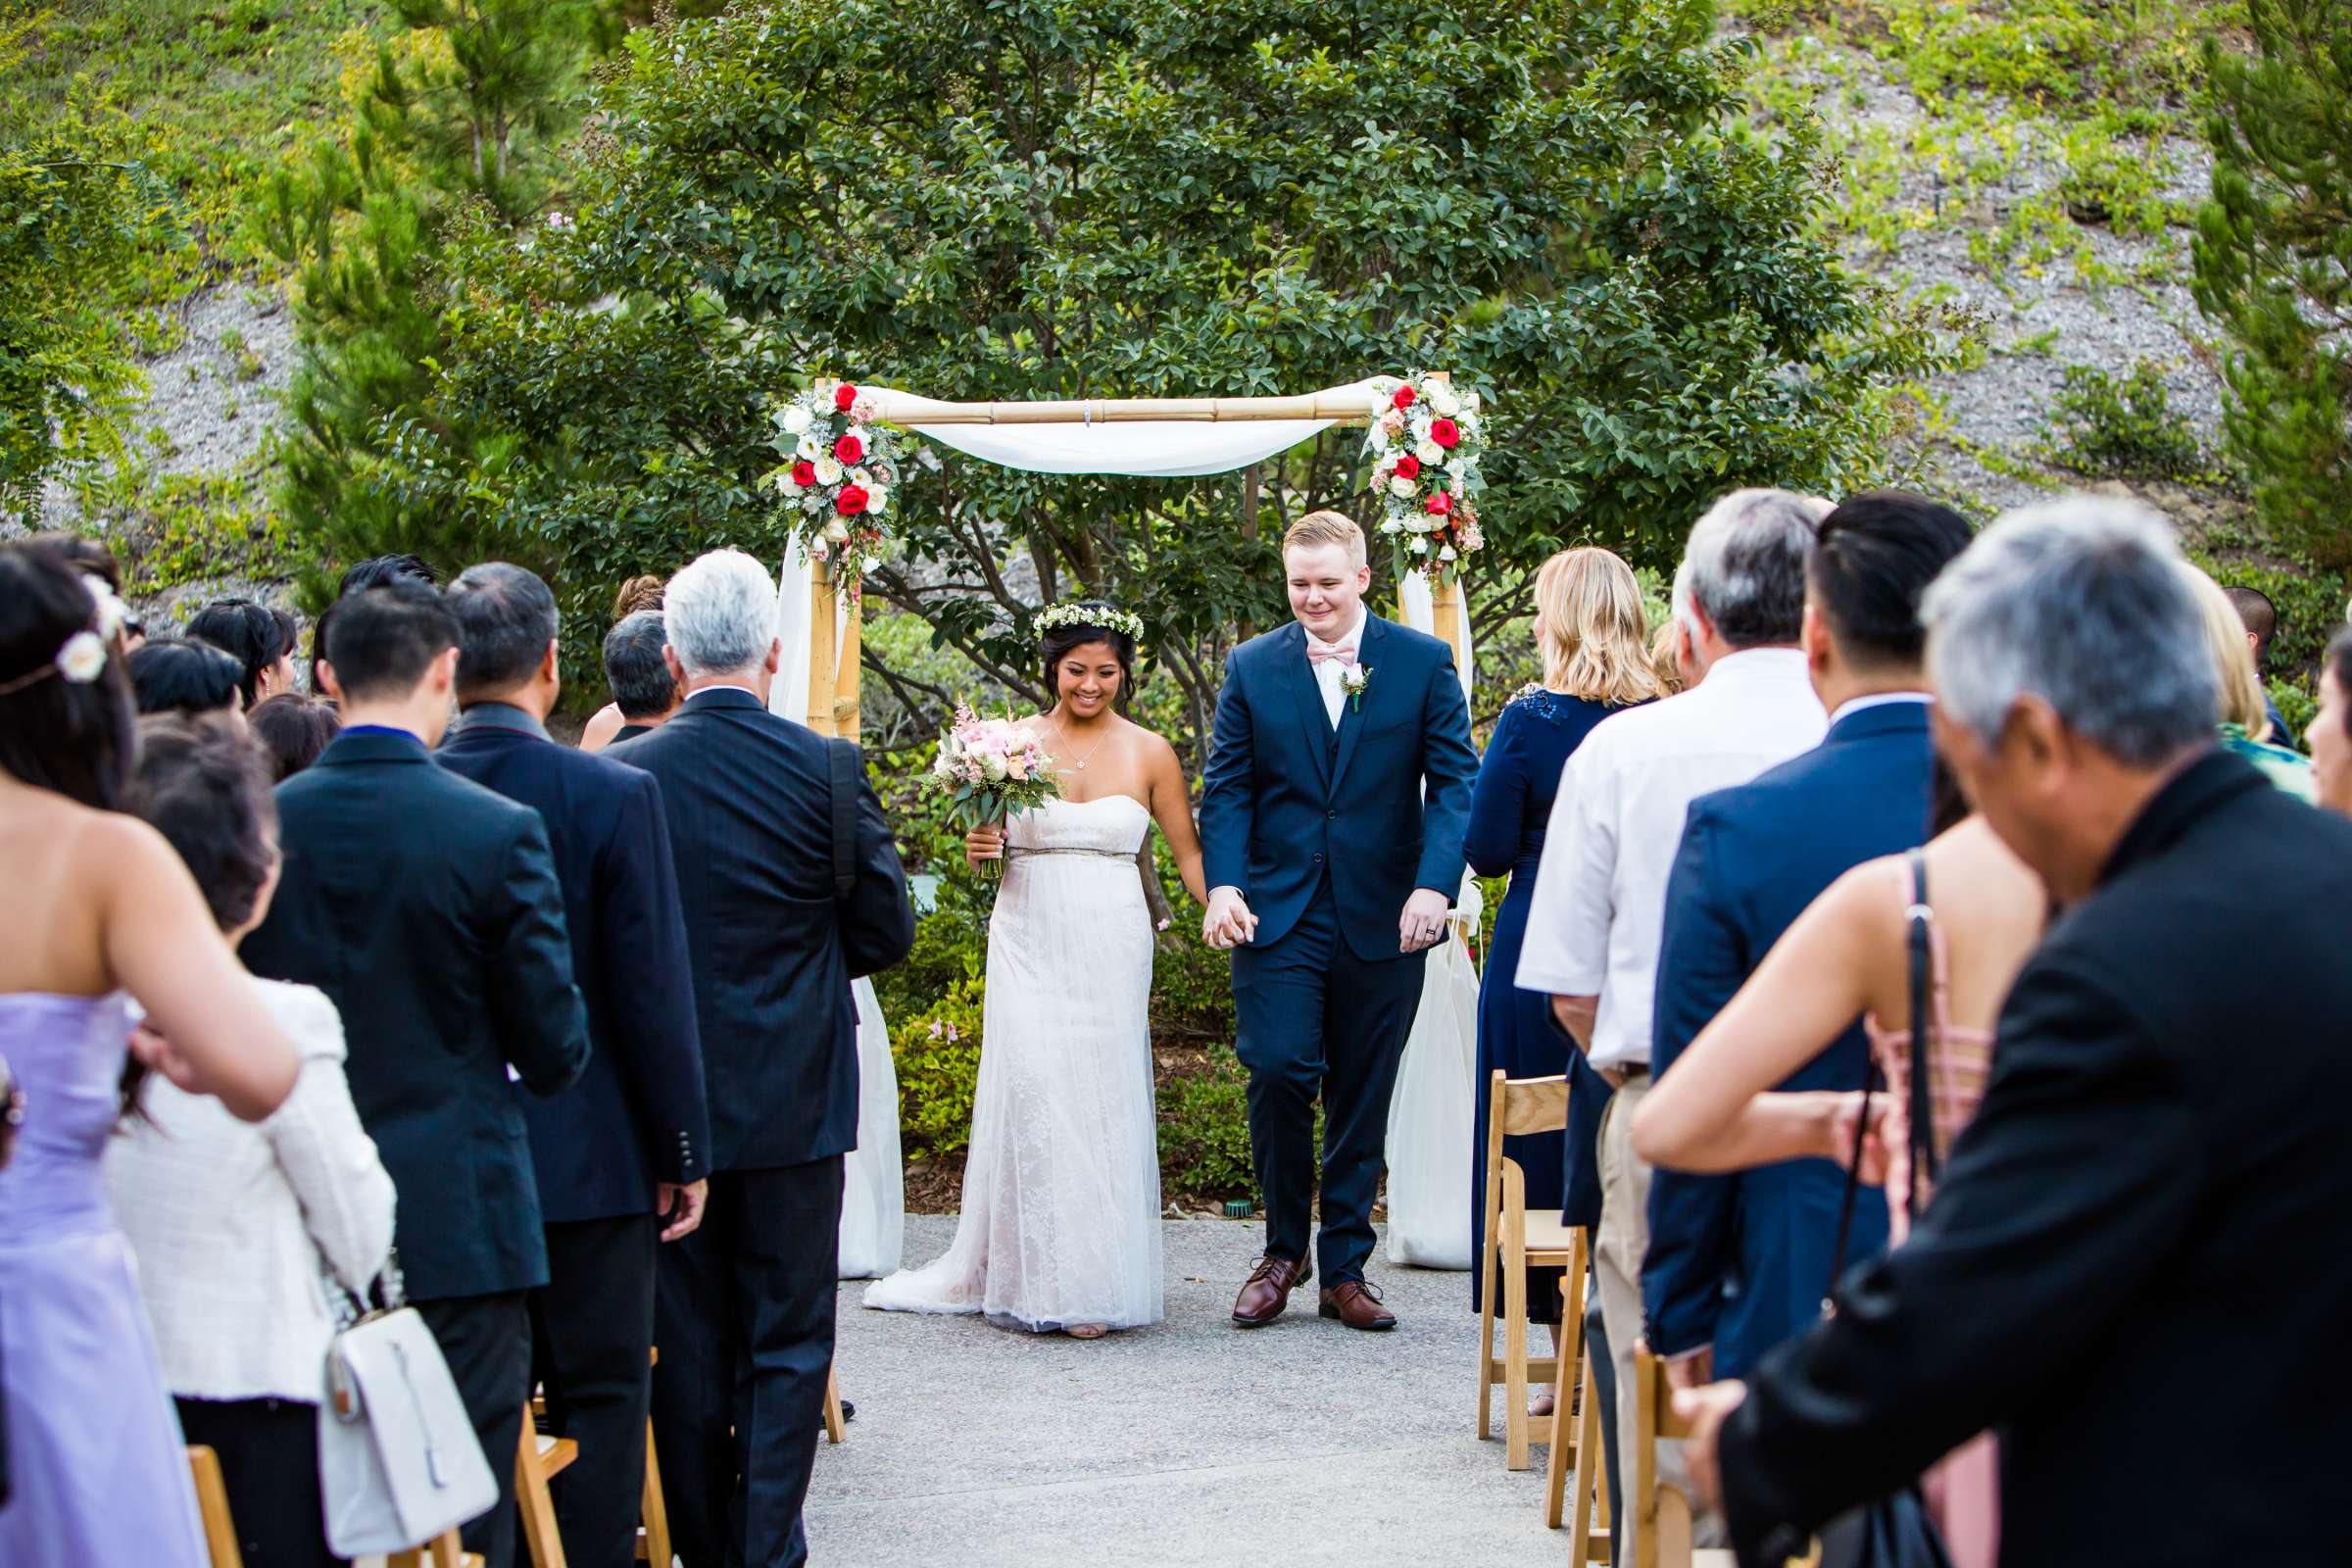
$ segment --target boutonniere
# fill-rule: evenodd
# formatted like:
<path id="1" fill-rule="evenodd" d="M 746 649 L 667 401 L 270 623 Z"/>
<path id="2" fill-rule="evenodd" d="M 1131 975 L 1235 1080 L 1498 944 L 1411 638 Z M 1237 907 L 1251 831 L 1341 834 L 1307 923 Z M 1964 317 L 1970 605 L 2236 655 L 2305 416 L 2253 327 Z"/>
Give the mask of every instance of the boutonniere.
<path id="1" fill-rule="evenodd" d="M 1343 666 L 1341 677 L 1344 691 L 1347 695 L 1352 708 L 1359 711 L 1363 694 L 1368 686 L 1371 674 L 1371 667 L 1358 663 L 1350 663 Z"/>

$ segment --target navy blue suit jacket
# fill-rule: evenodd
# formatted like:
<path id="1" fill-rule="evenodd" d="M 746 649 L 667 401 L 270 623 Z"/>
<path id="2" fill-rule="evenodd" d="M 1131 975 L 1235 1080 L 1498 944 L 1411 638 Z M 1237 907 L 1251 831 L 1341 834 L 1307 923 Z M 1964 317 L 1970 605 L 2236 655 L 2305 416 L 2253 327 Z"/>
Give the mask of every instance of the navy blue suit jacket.
<path id="1" fill-rule="evenodd" d="M 707 1176 L 710 1143 L 694 1000 L 674 864 L 658 783 L 640 769 L 554 743 L 531 715 L 502 704 L 473 707 L 436 754 L 441 765 L 540 812 L 564 894 L 575 980 L 586 1004 L 592 1054 L 578 1083 L 556 1097 L 522 1097 L 544 1219 L 555 1224 L 648 1212 L 655 1207 L 656 1180 L 686 1184 Z"/>
<path id="2" fill-rule="evenodd" d="M 748 691 L 721 688 L 698 692 L 662 726 L 601 754 L 655 775 L 676 858 L 709 1096 L 714 1171 L 787 1167 L 844 1153 L 856 1145 L 858 1090 L 852 979 L 902 960 L 913 943 L 913 913 L 893 836 L 860 765 L 855 814 L 855 884 L 847 898 L 835 898 L 827 746 L 837 744 L 769 711 Z"/>
<path id="3" fill-rule="evenodd" d="M 1478 764 L 1459 678 L 1444 642 L 1374 615 L 1367 615 L 1357 657 L 1370 677 L 1361 697 L 1345 703 L 1336 736 L 1307 661 L 1304 628 L 1294 622 L 1235 649 L 1227 662 L 1203 782 L 1200 818 L 1208 885 L 1240 888 L 1257 921 L 1253 947 L 1278 942 L 1303 913 L 1328 869 L 1344 938 L 1359 960 L 1398 958 L 1398 915 L 1414 888 L 1430 888 L 1455 898 L 1464 872 L 1463 843 Z"/>
<path id="4" fill-rule="evenodd" d="M 1932 756 L 1927 704 L 1907 702 L 1869 708 L 1838 720 L 1820 745 L 1741 785 L 1701 796 L 1691 804 L 1668 893 L 1654 1010 L 1652 1068 L 1660 1077 L 1747 979 L 1792 921 L 1840 875 L 1864 861 L 1924 843 L 1929 819 Z M 1844 1173 L 1832 1161 L 1804 1159 L 1725 1176 L 1656 1171 L 1649 1200 L 1650 1242 L 1642 1281 L 1651 1348 L 1669 1356 L 1713 1344 L 1717 1377 L 1741 1377 L 1757 1356 L 1815 1321 L 1830 1281 Z M 1862 1087 L 1870 1058 L 1860 1019 L 1779 1088 L 1786 1090 L 1852 1090 Z M 1865 1187 L 1858 1198 L 1847 1262 L 1859 1262 L 1885 1250 L 1887 1220 L 1882 1193 Z"/>

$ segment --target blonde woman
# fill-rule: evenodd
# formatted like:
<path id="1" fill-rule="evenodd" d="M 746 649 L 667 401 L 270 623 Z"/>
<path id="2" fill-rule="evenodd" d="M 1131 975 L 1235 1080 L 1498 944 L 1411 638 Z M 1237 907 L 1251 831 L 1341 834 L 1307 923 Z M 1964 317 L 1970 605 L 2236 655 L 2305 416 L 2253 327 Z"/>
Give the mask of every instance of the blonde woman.
<path id="1" fill-rule="evenodd" d="M 1620 558 L 1600 548 L 1578 548 L 1552 556 L 1536 576 L 1535 633 L 1544 661 L 1544 680 L 1514 697 L 1495 722 L 1475 788 L 1464 853 L 1479 875 L 1512 877 L 1494 928 L 1479 1007 L 1477 1082 L 1483 1086 L 1497 1067 L 1513 1078 L 1572 1074 L 1567 1140 L 1545 1135 L 1506 1140 L 1506 1152 L 1525 1171 L 1530 1207 L 1561 1206 L 1568 1224 L 1595 1224 L 1600 1203 L 1594 1141 L 1609 1090 L 1547 1017 L 1547 998 L 1513 987 L 1544 838 L 1565 763 L 1588 733 L 1610 713 L 1664 695 L 1651 656 L 1642 594 L 1633 572 Z M 1478 1095 L 1471 1198 L 1474 1247 L 1482 1246 L 1487 1096 Z M 1532 1316 L 1557 1324 L 1559 1270 L 1535 1271 L 1529 1290 Z M 1480 1308 L 1482 1276 L 1472 1271 L 1472 1310 Z"/>
<path id="2" fill-rule="evenodd" d="M 2222 728 L 2223 747 L 2248 760 L 2278 787 L 2309 803 L 2317 800 L 2311 764 L 2300 753 L 2274 744 L 2265 695 L 2241 619 L 2225 591 L 2203 570 L 2185 562 L 2179 567 L 2190 585 L 2202 613 L 2207 641 L 2221 675 Z"/>

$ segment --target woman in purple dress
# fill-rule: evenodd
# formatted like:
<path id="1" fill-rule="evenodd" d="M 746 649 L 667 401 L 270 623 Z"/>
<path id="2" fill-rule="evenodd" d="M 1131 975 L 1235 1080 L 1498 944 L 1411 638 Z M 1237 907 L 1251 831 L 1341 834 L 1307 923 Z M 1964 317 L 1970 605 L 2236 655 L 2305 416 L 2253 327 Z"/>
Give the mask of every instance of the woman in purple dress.
<path id="1" fill-rule="evenodd" d="M 201 1568 L 206 1559 L 185 1457 L 125 1247 L 106 1205 L 100 1156 L 122 1110 L 131 997 L 144 1007 L 153 1035 L 143 1035 L 142 1059 L 191 1092 L 215 1094 L 237 1116 L 260 1120 L 293 1088 L 298 1057 L 235 963 L 187 869 L 156 830 L 116 810 L 135 746 L 130 697 L 114 638 L 120 606 L 49 545 L 0 545 L 0 879 L 17 919 L 0 951 L 0 1051 L 23 1097 L 24 1117 L 0 1184 L 0 1385 L 9 1489 L 0 1508 L 0 1563 Z"/>

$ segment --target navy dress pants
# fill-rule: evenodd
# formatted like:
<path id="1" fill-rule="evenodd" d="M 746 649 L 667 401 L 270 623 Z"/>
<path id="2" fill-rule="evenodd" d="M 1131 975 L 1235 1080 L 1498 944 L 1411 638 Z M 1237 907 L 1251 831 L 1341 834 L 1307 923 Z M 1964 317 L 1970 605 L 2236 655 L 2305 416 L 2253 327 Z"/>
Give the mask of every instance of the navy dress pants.
<path id="1" fill-rule="evenodd" d="M 1402 1052 L 1422 994 L 1425 953 L 1362 961 L 1343 939 L 1328 877 L 1298 920 L 1278 942 L 1235 949 L 1233 966 L 1240 1059 L 1249 1072 L 1248 1107 L 1255 1173 L 1267 1213 L 1267 1252 L 1305 1261 L 1316 1188 L 1314 1109 L 1319 1095 L 1326 1113 L 1321 1171 L 1322 1220 L 1316 1262 L 1326 1286 L 1361 1277 L 1375 1242 L 1370 1213 L 1383 1172 L 1386 1125 Z"/>

